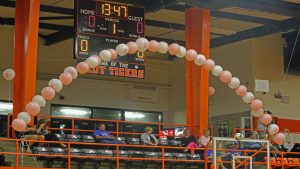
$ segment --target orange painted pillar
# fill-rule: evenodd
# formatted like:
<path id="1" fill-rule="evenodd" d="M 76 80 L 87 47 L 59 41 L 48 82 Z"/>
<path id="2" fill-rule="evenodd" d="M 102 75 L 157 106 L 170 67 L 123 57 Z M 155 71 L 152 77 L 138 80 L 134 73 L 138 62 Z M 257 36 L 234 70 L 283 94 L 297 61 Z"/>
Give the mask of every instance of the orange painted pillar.
<path id="1" fill-rule="evenodd" d="M 32 98 L 35 94 L 36 88 L 36 71 L 37 59 L 38 37 L 39 20 L 40 10 L 40 0 L 17 0 L 16 3 L 15 23 L 14 56 L 14 69 L 16 73 L 13 86 L 13 119 L 17 117 L 18 113 L 25 110 L 26 105 Z M 33 120 L 31 122 L 33 125 Z"/>
<path id="2" fill-rule="evenodd" d="M 191 128 L 193 134 L 198 137 L 202 134 L 203 130 L 208 127 L 208 89 L 209 77 L 208 72 L 199 66 L 195 65 L 193 61 L 186 61 L 186 121 L 187 125 L 196 126 Z M 185 10 L 185 21 L 186 29 L 185 27 L 186 49 L 193 49 L 209 58 L 210 52 L 210 9 L 203 9 L 192 7 Z"/>

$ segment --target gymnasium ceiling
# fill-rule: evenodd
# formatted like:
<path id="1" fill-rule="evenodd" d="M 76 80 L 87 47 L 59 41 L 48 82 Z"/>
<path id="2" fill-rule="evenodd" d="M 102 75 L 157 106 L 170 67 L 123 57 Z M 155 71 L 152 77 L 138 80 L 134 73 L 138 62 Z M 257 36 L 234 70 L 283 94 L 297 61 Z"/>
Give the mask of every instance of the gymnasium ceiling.
<path id="1" fill-rule="evenodd" d="M 184 10 L 190 6 L 194 6 L 211 9 L 211 46 L 212 48 L 247 39 L 266 35 L 279 32 L 286 32 L 300 27 L 300 0 L 177 0 L 120 0 L 132 3 L 142 5 L 146 7 L 146 36 L 152 39 L 163 40 L 169 43 L 176 41 L 184 45 L 185 32 L 184 17 Z M 41 0 L 40 29 L 39 36 L 45 40 L 45 45 L 52 45 L 63 41 L 73 37 L 73 28 L 74 18 L 73 16 L 74 0 Z M 15 1 L 5 0 L 0 0 L 0 24 L 5 25 L 14 25 Z"/>

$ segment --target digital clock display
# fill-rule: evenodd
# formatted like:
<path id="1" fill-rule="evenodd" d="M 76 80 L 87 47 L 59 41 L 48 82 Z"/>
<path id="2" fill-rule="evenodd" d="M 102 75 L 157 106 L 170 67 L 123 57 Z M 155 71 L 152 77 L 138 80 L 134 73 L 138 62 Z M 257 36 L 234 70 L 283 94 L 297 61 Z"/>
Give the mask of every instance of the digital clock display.
<path id="1" fill-rule="evenodd" d="M 99 14 L 104 16 L 113 17 L 127 18 L 128 14 L 128 7 L 125 3 L 125 5 L 113 3 L 104 2 L 100 1 L 101 2 L 97 2 L 97 15 L 99 15 Z"/>
<path id="2" fill-rule="evenodd" d="M 144 8 L 132 6 L 132 5 L 123 3 L 92 0 L 77 0 L 75 4 L 76 14 L 76 23 L 75 27 L 76 32 L 75 37 L 75 56 L 78 60 L 82 60 L 92 55 L 98 55 L 100 51 L 104 49 L 115 48 L 118 44 L 133 41 L 140 37 L 144 37 L 145 32 Z M 104 63 L 94 70 L 90 73 L 97 73 L 101 75 L 122 76 L 136 78 L 144 78 L 144 74 L 145 62 L 143 53 L 139 53 L 132 55 L 130 54 L 126 56 L 120 57 L 113 61 Z M 124 70 L 125 73 L 119 72 L 119 70 Z M 105 65 L 107 69 L 104 69 Z"/>

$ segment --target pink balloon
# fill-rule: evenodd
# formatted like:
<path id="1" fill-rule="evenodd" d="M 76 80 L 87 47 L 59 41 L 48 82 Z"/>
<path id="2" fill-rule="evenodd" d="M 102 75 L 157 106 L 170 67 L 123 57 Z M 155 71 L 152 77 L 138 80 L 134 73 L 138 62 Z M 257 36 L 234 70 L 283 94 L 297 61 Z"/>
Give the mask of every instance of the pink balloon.
<path id="1" fill-rule="evenodd" d="M 264 114 L 260 117 L 260 122 L 264 125 L 266 126 L 270 124 L 272 120 L 272 116 L 266 113 Z"/>
<path id="2" fill-rule="evenodd" d="M 257 111 L 261 108 L 263 107 L 263 102 L 261 100 L 257 99 L 253 100 L 251 103 L 251 107 L 253 111 Z"/>
<path id="3" fill-rule="evenodd" d="M 193 61 L 197 55 L 197 52 L 193 49 L 189 49 L 188 51 L 187 49 L 186 56 L 186 60 L 191 61 Z"/>
<path id="4" fill-rule="evenodd" d="M 159 45 L 157 41 L 153 40 L 149 41 L 149 46 L 148 50 L 152 52 L 157 52 L 159 48 Z"/>
<path id="5" fill-rule="evenodd" d="M 129 49 L 128 53 L 133 54 L 137 52 L 138 48 L 138 46 L 136 42 L 131 42 L 133 41 L 129 42 L 128 41 L 127 45 Z"/>
<path id="6" fill-rule="evenodd" d="M 273 135 L 278 133 L 279 131 L 279 126 L 275 124 L 270 124 L 268 127 L 268 133 Z"/>
<path id="7" fill-rule="evenodd" d="M 34 102 L 29 102 L 28 104 L 27 102 L 26 109 L 26 110 L 30 115 L 35 116 L 40 112 L 40 107 L 38 103 Z"/>
<path id="8" fill-rule="evenodd" d="M 262 108 L 258 109 L 260 110 L 254 111 L 253 110 L 253 115 L 256 117 L 261 117 L 264 113 L 264 109 Z"/>
<path id="9" fill-rule="evenodd" d="M 281 145 L 284 143 L 285 143 L 286 139 L 285 135 L 282 133 L 277 133 L 274 137 L 273 139 L 276 144 Z"/>
<path id="10" fill-rule="evenodd" d="M 213 60 L 209 59 L 207 59 L 204 64 L 203 66 L 205 67 L 203 68 L 209 71 L 213 69 L 215 65 L 215 62 Z"/>
<path id="11" fill-rule="evenodd" d="M 72 75 L 69 73 L 61 73 L 61 75 L 59 77 L 60 81 L 65 85 L 69 85 L 72 81 Z"/>
<path id="12" fill-rule="evenodd" d="M 247 91 L 247 89 L 244 85 L 240 85 L 238 88 L 237 87 L 235 91 L 236 95 L 243 97 L 242 96 L 246 95 Z"/>
<path id="13" fill-rule="evenodd" d="M 173 55 L 175 55 L 179 53 L 180 52 L 179 47 L 179 45 L 175 43 L 171 43 L 173 44 L 169 45 L 169 49 L 168 49 L 170 54 Z"/>
<path id="14" fill-rule="evenodd" d="M 77 71 L 81 74 L 84 74 L 88 72 L 89 71 L 89 67 L 87 63 L 85 62 L 81 62 L 77 64 L 76 67 Z"/>
<path id="15" fill-rule="evenodd" d="M 113 60 L 117 58 L 117 52 L 113 49 L 108 49 L 111 53 L 111 60 Z"/>
<path id="16" fill-rule="evenodd" d="M 42 97 L 46 99 L 47 100 L 52 100 L 55 96 L 55 92 L 53 88 L 49 87 L 44 87 L 41 92 Z"/>
<path id="17" fill-rule="evenodd" d="M 230 72 L 226 70 L 225 70 L 223 71 L 222 71 L 219 77 L 219 78 L 222 82 L 226 83 L 230 82 L 230 81 L 232 77 L 232 76 L 231 72 Z"/>
<path id="18" fill-rule="evenodd" d="M 209 90 L 209 96 L 210 96 L 214 95 L 215 91 L 214 87 L 211 87 L 210 85 Z"/>
<path id="19" fill-rule="evenodd" d="M 22 132 L 26 129 L 26 122 L 22 119 L 16 118 L 18 119 L 14 119 L 12 122 L 12 127 L 15 131 Z"/>

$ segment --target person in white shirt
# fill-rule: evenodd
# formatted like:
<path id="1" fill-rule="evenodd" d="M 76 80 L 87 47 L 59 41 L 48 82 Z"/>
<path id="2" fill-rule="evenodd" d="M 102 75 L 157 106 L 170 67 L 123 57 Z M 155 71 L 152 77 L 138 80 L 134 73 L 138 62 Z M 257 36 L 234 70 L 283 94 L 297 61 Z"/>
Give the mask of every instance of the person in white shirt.
<path id="1" fill-rule="evenodd" d="M 294 146 L 295 144 L 293 141 L 293 139 L 289 131 L 290 130 L 286 128 L 284 131 L 284 132 L 286 139 L 285 143 L 283 145 L 284 149 L 286 149 L 286 151 L 290 152 Z"/>
<path id="2" fill-rule="evenodd" d="M 199 146 L 202 147 L 206 147 L 211 141 L 211 137 L 210 130 L 209 129 L 205 129 L 204 132 L 204 133 L 201 137 L 200 135 L 199 142 Z"/>

